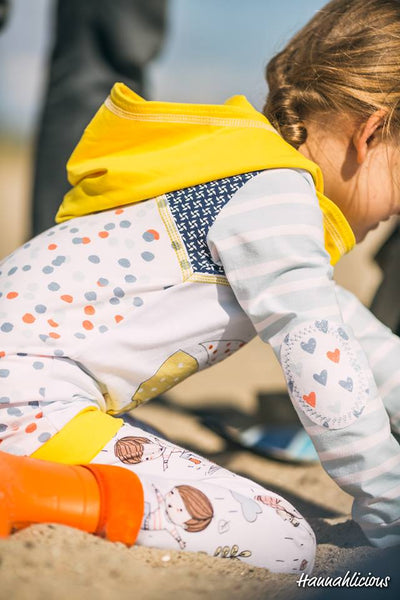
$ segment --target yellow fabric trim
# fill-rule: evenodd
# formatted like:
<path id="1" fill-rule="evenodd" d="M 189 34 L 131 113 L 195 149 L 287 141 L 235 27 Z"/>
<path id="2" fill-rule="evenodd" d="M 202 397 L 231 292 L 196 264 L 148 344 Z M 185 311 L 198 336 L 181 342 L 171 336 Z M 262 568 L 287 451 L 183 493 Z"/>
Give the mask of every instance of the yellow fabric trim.
<path id="1" fill-rule="evenodd" d="M 152 113 L 130 112 L 120 108 L 114 104 L 109 96 L 104 103 L 107 108 L 116 115 L 124 119 L 151 122 L 180 123 L 202 125 L 209 125 L 227 127 L 231 127 L 262 128 L 279 135 L 277 131 L 270 124 L 262 122 L 258 120 L 250 119 L 228 118 L 213 116 L 189 114 L 167 113 L 162 114 Z"/>
<path id="2" fill-rule="evenodd" d="M 336 204 L 335 204 L 320 192 L 317 191 L 317 195 L 324 219 L 325 246 L 331 257 L 331 264 L 335 265 L 341 257 L 352 249 L 356 242 L 354 234 L 345 217 Z"/>
<path id="3" fill-rule="evenodd" d="M 189 281 L 194 282 L 219 284 L 222 285 L 230 286 L 226 276 L 220 275 L 210 275 L 198 273 L 195 273 L 190 277 Z"/>
<path id="4" fill-rule="evenodd" d="M 117 432 L 123 424 L 123 420 L 111 416 L 93 407 L 88 407 L 79 413 L 70 421 L 56 434 L 30 456 L 34 458 L 68 464 L 88 464 L 112 438 Z"/>
<path id="5" fill-rule="evenodd" d="M 162 220 L 165 226 L 174 250 L 177 257 L 184 281 L 190 278 L 193 272 L 187 252 L 176 227 L 175 222 L 170 212 L 167 200 L 166 200 L 165 196 L 157 197 L 157 205 Z"/>

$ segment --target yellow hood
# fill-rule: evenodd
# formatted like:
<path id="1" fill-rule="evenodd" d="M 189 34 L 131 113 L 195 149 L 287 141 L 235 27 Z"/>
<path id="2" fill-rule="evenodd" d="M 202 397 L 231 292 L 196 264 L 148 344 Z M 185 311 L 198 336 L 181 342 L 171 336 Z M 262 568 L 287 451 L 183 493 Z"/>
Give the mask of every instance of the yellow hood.
<path id="1" fill-rule="evenodd" d="M 354 236 L 345 218 L 336 205 L 323 196 L 323 183 L 320 169 L 283 140 L 265 117 L 251 106 L 244 96 L 235 96 L 221 105 L 184 104 L 146 101 L 121 83 L 117 83 L 87 128 L 67 164 L 68 178 L 73 187 L 65 196 L 56 217 L 57 223 L 71 218 L 141 201 L 169 192 L 224 177 L 257 170 L 276 168 L 294 168 L 308 170 L 314 179 L 321 208 L 324 214 L 325 243 L 333 264 L 355 244 Z"/>

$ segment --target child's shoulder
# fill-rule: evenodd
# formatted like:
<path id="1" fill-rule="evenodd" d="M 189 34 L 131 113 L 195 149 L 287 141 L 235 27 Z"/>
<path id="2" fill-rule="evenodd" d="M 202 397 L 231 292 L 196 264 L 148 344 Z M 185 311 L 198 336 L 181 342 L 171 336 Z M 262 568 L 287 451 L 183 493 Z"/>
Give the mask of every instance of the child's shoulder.
<path id="1" fill-rule="evenodd" d="M 313 195 L 316 199 L 316 190 L 312 176 L 309 172 L 302 169 L 286 168 L 271 168 L 260 172 L 256 176 L 249 180 L 243 188 L 243 192 L 257 194 L 261 193 L 271 195 L 289 194 L 306 195 Z"/>

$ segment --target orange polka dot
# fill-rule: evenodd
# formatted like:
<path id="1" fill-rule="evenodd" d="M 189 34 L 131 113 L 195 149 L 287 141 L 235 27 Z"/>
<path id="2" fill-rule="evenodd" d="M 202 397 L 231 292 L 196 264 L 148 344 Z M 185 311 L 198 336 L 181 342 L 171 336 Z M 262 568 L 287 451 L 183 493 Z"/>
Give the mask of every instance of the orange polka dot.
<path id="1" fill-rule="evenodd" d="M 35 417 L 37 419 L 43 418 L 43 412 L 40 412 L 36 414 Z"/>
<path id="2" fill-rule="evenodd" d="M 17 297 L 18 295 L 18 293 L 16 292 L 9 292 L 6 297 L 8 298 L 6 299 L 13 299 Z"/>
<path id="3" fill-rule="evenodd" d="M 118 323 L 124 319 L 124 317 L 120 315 L 116 315 L 114 318 L 117 323 Z"/>
<path id="4" fill-rule="evenodd" d="M 35 423 L 31 423 L 25 428 L 25 432 L 27 433 L 31 433 L 35 431 L 37 429 L 37 425 Z"/>
<path id="5" fill-rule="evenodd" d="M 60 335 L 58 333 L 54 332 L 49 332 L 48 336 L 54 339 L 59 339 L 60 337 Z"/>
<path id="6" fill-rule="evenodd" d="M 149 229 L 148 232 L 149 233 L 151 233 L 153 235 L 154 239 L 159 240 L 160 236 L 160 235 L 157 231 L 153 229 Z"/>
<path id="7" fill-rule="evenodd" d="M 81 241 L 83 244 L 87 244 L 91 242 L 90 238 L 86 237 L 83 237 Z"/>
<path id="8" fill-rule="evenodd" d="M 1 351 L 0 354 L 0 358 L 4 357 L 5 356 L 5 352 L 3 351 Z"/>
<path id="9" fill-rule="evenodd" d="M 22 318 L 22 320 L 26 323 L 30 324 L 34 322 L 36 320 L 34 316 L 30 313 L 26 313 Z"/>
<path id="10" fill-rule="evenodd" d="M 115 213 L 116 214 L 118 215 L 123 213 L 124 211 L 124 209 L 120 208 L 116 210 Z"/>
<path id="11" fill-rule="evenodd" d="M 214 346 L 213 345 L 209 345 L 208 349 L 213 349 Z"/>
<path id="12" fill-rule="evenodd" d="M 51 250 L 55 250 L 57 248 L 57 244 L 53 243 L 51 244 L 49 244 L 48 249 Z"/>
<path id="13" fill-rule="evenodd" d="M 54 327 L 58 327 L 60 325 L 52 319 L 48 319 L 48 321 L 47 321 L 50 326 Z"/>
<path id="14" fill-rule="evenodd" d="M 88 305 L 84 307 L 84 310 L 85 314 L 91 315 L 95 314 L 95 308 L 93 306 L 89 305 Z"/>
<path id="15" fill-rule="evenodd" d="M 109 235 L 110 234 L 106 231 L 100 231 L 98 234 L 99 237 L 102 238 L 107 238 Z"/>
<path id="16" fill-rule="evenodd" d="M 93 329 L 94 326 L 92 322 L 88 320 L 84 320 L 82 323 L 83 328 L 87 330 L 89 330 Z"/>
<path id="17" fill-rule="evenodd" d="M 71 303 L 73 302 L 73 297 L 70 295 L 66 294 L 61 296 L 61 299 L 66 302 Z"/>

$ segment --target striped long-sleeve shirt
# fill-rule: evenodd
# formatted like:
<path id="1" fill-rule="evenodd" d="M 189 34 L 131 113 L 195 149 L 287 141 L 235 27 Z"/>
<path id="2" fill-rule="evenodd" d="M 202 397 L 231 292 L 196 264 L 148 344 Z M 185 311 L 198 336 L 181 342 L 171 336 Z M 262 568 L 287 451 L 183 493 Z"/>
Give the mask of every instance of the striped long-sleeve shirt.
<path id="1" fill-rule="evenodd" d="M 283 369 L 292 401 L 305 428 L 313 440 L 324 468 L 340 487 L 354 497 L 353 516 L 373 544 L 383 547 L 400 544 L 400 446 L 393 434 L 400 431 L 400 340 L 372 316 L 353 295 L 334 285 L 332 268 L 324 244 L 322 218 L 311 177 L 302 171 L 277 169 L 263 172 L 246 183 L 222 209 L 208 234 L 208 243 L 214 260 L 222 265 L 238 301 L 251 320 L 259 336 L 271 345 Z"/>

